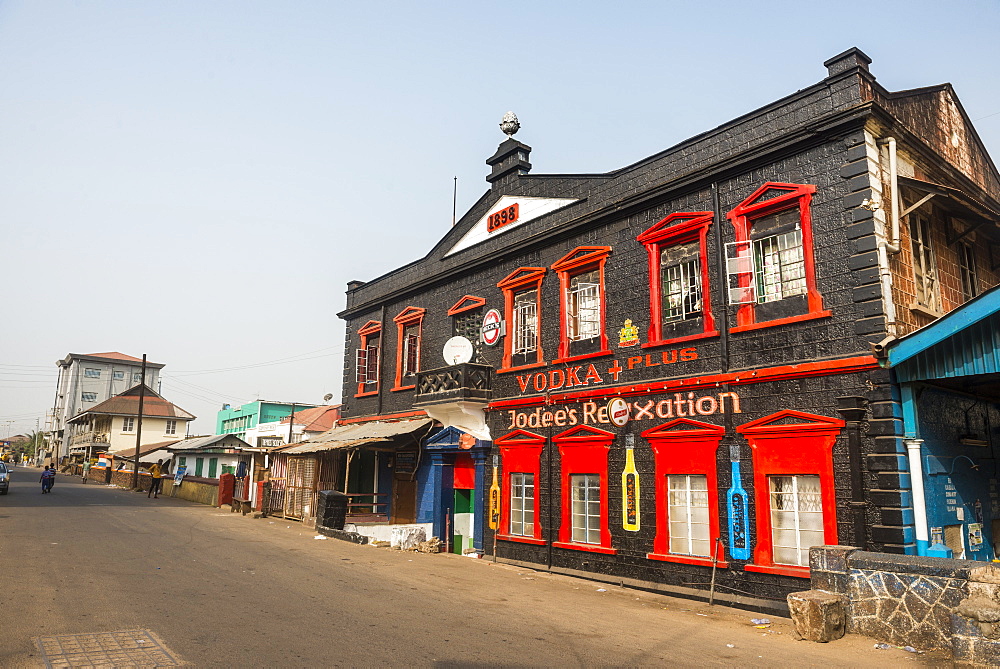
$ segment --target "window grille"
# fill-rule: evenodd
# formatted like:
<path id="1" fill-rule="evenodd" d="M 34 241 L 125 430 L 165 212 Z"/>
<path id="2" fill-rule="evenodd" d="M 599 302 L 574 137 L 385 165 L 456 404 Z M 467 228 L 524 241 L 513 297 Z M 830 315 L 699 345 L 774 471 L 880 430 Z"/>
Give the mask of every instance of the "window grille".
<path id="1" fill-rule="evenodd" d="M 709 503 L 707 477 L 703 475 L 668 475 L 668 513 L 670 553 L 697 556 L 711 556 L 711 543 L 709 519 Z"/>
<path id="2" fill-rule="evenodd" d="M 512 473 L 510 476 L 511 486 L 510 519 L 510 534 L 520 536 L 534 536 L 534 473 Z"/>
<path id="3" fill-rule="evenodd" d="M 700 261 L 692 259 L 671 265 L 663 265 L 661 271 L 661 288 L 663 299 L 663 323 L 670 323 L 698 317 L 702 311 L 702 290 Z"/>
<path id="4" fill-rule="evenodd" d="M 731 242 L 727 244 L 727 271 L 730 304 L 768 303 L 807 292 L 801 230 L 795 230 L 748 241 Z"/>
<path id="5" fill-rule="evenodd" d="M 113 371 L 113 380 L 124 380 L 125 372 L 123 371 Z"/>
<path id="6" fill-rule="evenodd" d="M 775 563 L 802 566 L 809 566 L 809 547 L 824 544 L 822 498 L 819 476 L 811 475 L 769 477 L 771 523 L 773 559 Z"/>
<path id="7" fill-rule="evenodd" d="M 101 370 L 96 368 L 85 368 L 85 378 L 100 378 L 101 374 Z"/>
<path id="8" fill-rule="evenodd" d="M 378 382 L 379 352 L 378 343 L 376 339 L 374 342 L 370 341 L 365 348 L 357 349 L 357 361 L 356 368 L 357 382 L 365 384 L 374 384 Z"/>
<path id="9" fill-rule="evenodd" d="M 475 309 L 453 316 L 453 336 L 462 336 L 473 342 L 479 342 L 479 333 L 482 321 L 482 309 Z"/>
<path id="10" fill-rule="evenodd" d="M 600 288 L 598 271 L 594 270 L 572 277 L 568 291 L 568 337 L 570 341 L 578 341 L 596 338 L 601 335 L 600 309 Z"/>
<path id="11" fill-rule="evenodd" d="M 403 352 L 403 367 L 402 374 L 404 377 L 411 376 L 415 376 L 419 365 L 419 350 L 420 344 L 419 339 L 419 335 L 416 331 L 416 327 L 404 329 Z"/>
<path id="12" fill-rule="evenodd" d="M 133 373 L 132 378 L 132 383 L 136 383 L 140 382 L 142 378 L 142 374 L 140 373 Z"/>
<path id="13" fill-rule="evenodd" d="M 967 243 L 960 243 L 958 251 L 963 297 L 965 301 L 971 300 L 979 294 L 978 272 L 975 257 L 975 252 L 973 246 Z"/>
<path id="14" fill-rule="evenodd" d="M 514 340 L 512 353 L 521 354 L 537 351 L 538 327 L 537 300 L 537 291 L 533 290 L 516 294 L 514 300 L 514 317 L 515 323 Z"/>
<path id="15" fill-rule="evenodd" d="M 911 215 L 910 224 L 911 243 L 913 256 L 913 265 L 915 284 L 915 299 L 917 303 L 934 311 L 939 311 L 936 263 L 936 258 L 931 244 L 930 225 L 927 218 L 917 215 Z"/>
<path id="16" fill-rule="evenodd" d="M 571 513 L 572 540 L 579 543 L 600 544 L 601 524 L 600 480 L 599 474 L 580 474 L 570 476 L 570 484 L 572 492 Z"/>

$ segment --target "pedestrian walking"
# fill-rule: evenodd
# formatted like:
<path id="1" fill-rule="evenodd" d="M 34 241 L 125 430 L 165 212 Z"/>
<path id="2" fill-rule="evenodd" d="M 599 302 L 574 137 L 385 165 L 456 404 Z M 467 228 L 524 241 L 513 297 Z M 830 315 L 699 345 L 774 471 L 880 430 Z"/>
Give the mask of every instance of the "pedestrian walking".
<path id="1" fill-rule="evenodd" d="M 88 479 L 89 471 L 91 467 L 91 463 L 89 460 L 85 460 L 83 464 L 82 473 L 82 483 L 86 484 Z"/>
<path id="2" fill-rule="evenodd" d="M 54 484 L 56 473 L 55 468 L 47 466 L 46 467 L 42 474 L 40 479 L 43 493 L 51 493 Z"/>
<path id="3" fill-rule="evenodd" d="M 158 498 L 158 493 L 160 489 L 162 477 L 162 466 L 163 460 L 159 459 L 149 470 L 151 478 L 150 490 L 146 497 Z"/>

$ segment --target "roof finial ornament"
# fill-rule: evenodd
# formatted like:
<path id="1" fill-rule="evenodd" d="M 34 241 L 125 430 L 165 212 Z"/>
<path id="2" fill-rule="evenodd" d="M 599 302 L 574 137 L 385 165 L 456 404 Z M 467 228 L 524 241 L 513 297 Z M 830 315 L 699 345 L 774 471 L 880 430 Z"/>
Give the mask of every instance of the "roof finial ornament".
<path id="1" fill-rule="evenodd" d="M 499 124 L 502 131 L 511 138 L 520 129 L 520 125 L 516 116 L 512 111 L 508 111 L 504 115 L 500 124 Z"/>

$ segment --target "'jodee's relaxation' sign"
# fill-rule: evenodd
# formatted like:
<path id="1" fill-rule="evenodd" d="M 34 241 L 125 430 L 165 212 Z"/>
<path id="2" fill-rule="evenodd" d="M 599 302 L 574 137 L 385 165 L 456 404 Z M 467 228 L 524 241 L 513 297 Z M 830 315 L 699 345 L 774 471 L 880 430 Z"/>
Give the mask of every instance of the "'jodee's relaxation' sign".
<path id="1" fill-rule="evenodd" d="M 644 398 L 629 402 L 630 420 L 666 419 L 705 416 L 726 412 L 741 413 L 740 398 L 736 392 L 727 392 L 698 396 L 694 392 L 674 393 L 672 397 L 658 400 Z M 567 405 L 554 408 L 539 407 L 526 411 L 506 410 L 509 421 L 508 429 L 527 428 L 568 427 L 580 424 L 612 424 L 607 405 L 594 402 L 585 402 L 578 405 Z"/>

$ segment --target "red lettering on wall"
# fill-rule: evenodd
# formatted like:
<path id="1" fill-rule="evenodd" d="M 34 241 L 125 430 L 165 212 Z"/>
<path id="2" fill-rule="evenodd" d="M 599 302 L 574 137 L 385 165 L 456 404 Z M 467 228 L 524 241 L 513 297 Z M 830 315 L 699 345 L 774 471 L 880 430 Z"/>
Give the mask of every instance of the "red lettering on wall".
<path id="1" fill-rule="evenodd" d="M 582 366 L 571 366 L 566 368 L 566 387 L 571 387 L 579 385 L 583 385 L 578 377 L 578 373 Z"/>
<path id="2" fill-rule="evenodd" d="M 680 351 L 680 359 L 683 361 L 687 361 L 694 360 L 698 359 L 698 353 L 696 348 L 685 348 Z"/>
<path id="3" fill-rule="evenodd" d="M 593 364 L 590 364 L 586 375 L 584 379 L 583 385 L 589 385 L 592 379 L 596 383 L 604 383 L 603 379 L 598 373 L 596 369 Z"/>
<path id="4" fill-rule="evenodd" d="M 668 351 L 661 351 L 661 357 L 664 364 L 671 364 L 676 362 L 678 358 L 678 351 L 675 349 Z"/>
<path id="5" fill-rule="evenodd" d="M 634 356 L 628 358 L 627 363 L 628 369 L 631 370 L 635 368 L 635 366 L 642 364 L 643 360 L 643 356 Z"/>
<path id="6" fill-rule="evenodd" d="M 545 390 L 547 383 L 547 375 L 543 372 L 539 372 L 534 375 L 533 384 L 535 390 L 540 392 Z"/>
<path id="7" fill-rule="evenodd" d="M 562 388 L 565 384 L 566 380 L 566 374 L 564 370 L 560 369 L 556 369 L 549 372 L 549 386 L 550 390 L 554 390 Z"/>
<path id="8" fill-rule="evenodd" d="M 531 379 L 531 375 L 523 375 L 525 376 L 518 375 L 517 380 L 520 387 L 522 394 L 526 391 L 528 385 Z"/>

